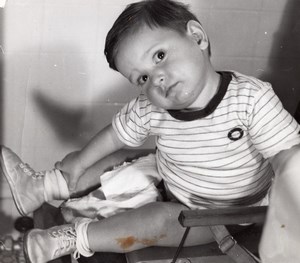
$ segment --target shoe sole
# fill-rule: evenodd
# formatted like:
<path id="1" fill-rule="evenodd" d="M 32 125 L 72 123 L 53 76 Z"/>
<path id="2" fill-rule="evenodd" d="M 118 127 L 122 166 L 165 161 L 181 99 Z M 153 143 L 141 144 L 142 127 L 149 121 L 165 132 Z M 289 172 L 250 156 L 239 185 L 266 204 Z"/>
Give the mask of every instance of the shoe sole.
<path id="1" fill-rule="evenodd" d="M 23 209 L 22 209 L 20 200 L 19 199 L 16 192 L 12 189 L 16 188 L 14 187 L 14 183 L 12 179 L 7 171 L 5 167 L 5 164 L 3 158 L 2 150 L 1 148 L 1 152 L 0 161 L 2 174 L 4 175 L 9 185 L 11 193 L 12 193 L 13 199 L 16 207 L 18 211 L 22 216 L 26 216 L 27 215 Z"/>
<path id="2" fill-rule="evenodd" d="M 23 250 L 25 258 L 25 262 L 28 263 L 34 263 L 30 260 L 27 247 L 29 246 L 27 246 L 28 242 L 28 238 L 30 231 L 29 231 L 25 232 L 25 233 L 23 237 Z"/>

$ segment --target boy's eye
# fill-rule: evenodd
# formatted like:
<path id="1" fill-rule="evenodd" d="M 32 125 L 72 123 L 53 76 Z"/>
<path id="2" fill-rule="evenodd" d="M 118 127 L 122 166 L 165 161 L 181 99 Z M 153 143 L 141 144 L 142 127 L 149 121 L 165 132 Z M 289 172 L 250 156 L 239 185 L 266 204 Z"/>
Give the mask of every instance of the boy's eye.
<path id="1" fill-rule="evenodd" d="M 161 52 L 158 52 L 157 56 L 161 61 L 163 59 L 165 54 L 163 53 L 165 52 L 159 51 Z"/>
<path id="2" fill-rule="evenodd" d="M 141 85 L 145 83 L 148 79 L 148 76 L 147 75 L 143 75 L 143 77 L 142 75 L 139 81 L 140 86 Z"/>
<path id="3" fill-rule="evenodd" d="M 165 55 L 165 52 L 161 51 L 159 51 L 158 53 L 157 51 L 156 58 L 156 62 L 159 62 L 164 59 Z"/>

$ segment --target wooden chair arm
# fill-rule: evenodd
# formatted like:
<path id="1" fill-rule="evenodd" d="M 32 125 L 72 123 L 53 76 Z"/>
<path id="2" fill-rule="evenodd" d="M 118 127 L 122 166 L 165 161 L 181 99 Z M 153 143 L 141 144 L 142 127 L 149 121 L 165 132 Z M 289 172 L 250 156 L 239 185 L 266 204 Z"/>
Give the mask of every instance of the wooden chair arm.
<path id="1" fill-rule="evenodd" d="M 185 227 L 203 226 L 224 225 L 233 225 L 249 223 L 260 223 L 264 222 L 267 210 L 267 206 L 261 206 L 257 207 L 252 207 L 230 208 L 213 209 L 193 210 L 185 210 L 181 212 L 178 219 L 181 225 Z"/>

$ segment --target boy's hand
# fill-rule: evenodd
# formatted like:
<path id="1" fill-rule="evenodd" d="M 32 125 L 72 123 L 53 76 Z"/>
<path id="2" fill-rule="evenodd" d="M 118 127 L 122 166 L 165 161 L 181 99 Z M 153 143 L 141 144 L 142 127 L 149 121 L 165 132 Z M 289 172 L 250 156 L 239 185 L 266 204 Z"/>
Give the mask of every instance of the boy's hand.
<path id="1" fill-rule="evenodd" d="M 62 161 L 58 162 L 55 164 L 55 168 L 60 170 L 62 173 L 68 185 L 69 191 L 70 191 L 70 195 L 75 192 L 78 180 L 79 180 L 80 176 L 84 174 L 86 170 L 82 165 L 81 162 L 80 157 L 80 153 L 79 151 L 75 151 L 68 154 L 64 157 Z"/>

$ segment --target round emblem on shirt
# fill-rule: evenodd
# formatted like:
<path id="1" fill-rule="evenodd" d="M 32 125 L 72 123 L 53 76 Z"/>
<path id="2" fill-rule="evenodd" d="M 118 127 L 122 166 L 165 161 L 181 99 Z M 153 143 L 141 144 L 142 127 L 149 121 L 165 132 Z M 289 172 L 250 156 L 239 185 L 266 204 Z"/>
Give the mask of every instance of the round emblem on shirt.
<path id="1" fill-rule="evenodd" d="M 233 141 L 235 141 L 241 139 L 243 137 L 244 131 L 240 128 L 235 128 L 231 130 L 228 134 L 228 138 Z"/>

